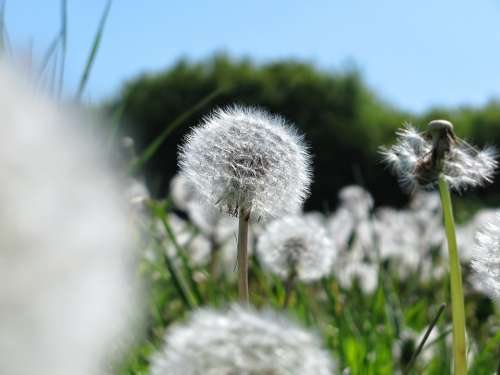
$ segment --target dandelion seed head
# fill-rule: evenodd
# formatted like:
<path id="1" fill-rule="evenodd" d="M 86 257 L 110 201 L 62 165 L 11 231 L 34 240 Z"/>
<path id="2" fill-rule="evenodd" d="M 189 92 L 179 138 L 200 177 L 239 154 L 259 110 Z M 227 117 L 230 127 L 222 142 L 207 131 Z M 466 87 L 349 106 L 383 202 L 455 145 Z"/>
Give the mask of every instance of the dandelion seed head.
<path id="1" fill-rule="evenodd" d="M 312 281 L 327 275 L 330 271 L 336 255 L 333 242 L 329 238 L 324 227 L 318 224 L 315 218 L 299 216 L 287 216 L 270 223 L 258 239 L 257 253 L 263 265 L 272 272 L 285 279 L 294 271 L 298 279 L 305 281 Z"/>
<path id="2" fill-rule="evenodd" d="M 194 186 L 201 199 L 211 205 L 218 206 L 222 211 L 236 216 L 241 208 L 250 213 L 251 218 L 264 220 L 298 212 L 307 195 L 311 181 L 311 163 L 309 153 L 298 133 L 280 117 L 271 115 L 266 112 L 250 108 L 233 107 L 226 109 L 220 109 L 216 111 L 191 131 L 180 151 L 179 162 L 182 172 Z"/>
<path id="3" fill-rule="evenodd" d="M 378 267 L 375 263 L 352 260 L 335 267 L 335 274 L 340 285 L 344 288 L 349 289 L 357 282 L 362 292 L 367 295 L 370 295 L 374 293 L 378 284 L 378 273 L 379 271 Z"/>
<path id="4" fill-rule="evenodd" d="M 381 152 L 384 161 L 398 177 L 403 188 L 409 191 L 414 191 L 419 188 L 430 189 L 436 186 L 438 178 L 438 170 L 431 166 L 431 156 L 433 148 L 433 140 L 423 132 L 419 132 L 409 124 L 405 124 L 404 128 L 397 131 L 397 143 L 390 147 L 382 147 Z M 497 166 L 495 149 L 490 147 L 480 150 L 464 141 L 455 138 L 444 155 L 442 170 L 445 179 L 453 190 L 462 191 L 468 188 L 481 186 L 492 182 L 494 173 Z M 430 131 L 450 128 L 445 120 L 430 123 Z"/>
<path id="5" fill-rule="evenodd" d="M 192 202 L 196 200 L 195 193 L 195 188 L 191 182 L 182 174 L 178 173 L 171 179 L 170 184 L 170 196 L 175 206 L 179 209 L 184 211 L 188 211 L 188 205 Z"/>
<path id="6" fill-rule="evenodd" d="M 495 219 L 484 225 L 476 232 L 476 246 L 474 247 L 471 264 L 472 267 L 475 272 L 477 281 L 492 298 L 500 299 L 500 214 L 497 214 Z"/>
<path id="7" fill-rule="evenodd" d="M 166 335 L 164 348 L 153 360 L 152 375 L 192 375 L 207 374 L 228 375 L 239 374 L 246 375 L 261 374 L 284 375 L 329 375 L 333 373 L 334 366 L 329 353 L 322 348 L 318 337 L 271 311 L 259 312 L 238 306 L 232 306 L 229 310 L 222 312 L 206 309 L 195 311 L 187 323 L 171 327 Z"/>
<path id="8" fill-rule="evenodd" d="M 365 219 L 369 216 L 370 212 L 373 208 L 374 203 L 373 198 L 369 192 L 361 186 L 353 185 L 349 185 L 342 188 L 338 194 L 340 201 L 341 207 L 345 208 L 354 216 L 355 220 L 359 221 Z"/>
<path id="9" fill-rule="evenodd" d="M 110 349 L 121 345 L 123 329 L 132 332 L 133 328 L 127 318 L 137 304 L 135 289 L 131 287 L 136 282 L 131 233 L 127 217 L 129 207 L 121 181 L 115 175 L 92 137 L 83 130 L 91 128 L 81 117 L 58 108 L 41 95 L 34 93 L 32 87 L 10 71 L 4 64 L 0 62 L 0 204 L 0 223 L 2 230 L 0 244 L 0 374 L 81 375 L 100 374 L 104 363 L 109 364 Z"/>

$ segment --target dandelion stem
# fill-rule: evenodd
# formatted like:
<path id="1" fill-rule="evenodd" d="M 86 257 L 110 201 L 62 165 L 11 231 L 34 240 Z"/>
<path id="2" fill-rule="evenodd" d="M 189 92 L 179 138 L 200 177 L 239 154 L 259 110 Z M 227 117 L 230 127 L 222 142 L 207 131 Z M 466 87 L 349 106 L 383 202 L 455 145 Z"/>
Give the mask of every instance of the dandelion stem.
<path id="1" fill-rule="evenodd" d="M 209 240 L 210 240 L 210 256 L 209 267 L 208 267 L 210 275 L 214 281 L 215 279 L 216 281 L 218 274 L 218 268 L 217 270 L 220 251 L 220 249 L 214 237 L 215 236 L 211 236 Z"/>
<path id="2" fill-rule="evenodd" d="M 283 309 L 287 309 L 289 302 L 292 292 L 294 283 L 296 278 L 296 274 L 295 270 L 292 270 L 288 276 L 285 283 L 285 297 L 283 305 Z"/>
<path id="3" fill-rule="evenodd" d="M 444 220 L 449 252 L 451 291 L 452 313 L 453 339 L 454 369 L 454 375 L 467 375 L 466 343 L 465 338 L 465 318 L 464 299 L 459 258 L 458 253 L 452 205 L 448 184 L 441 173 L 439 179 L 439 187 L 441 202 L 443 210 Z"/>
<path id="4" fill-rule="evenodd" d="M 239 271 L 239 295 L 241 303 L 249 303 L 248 276 L 248 238 L 249 216 L 247 212 L 243 209 L 239 209 L 239 218 L 238 241 L 237 246 L 238 248 L 237 259 Z"/>

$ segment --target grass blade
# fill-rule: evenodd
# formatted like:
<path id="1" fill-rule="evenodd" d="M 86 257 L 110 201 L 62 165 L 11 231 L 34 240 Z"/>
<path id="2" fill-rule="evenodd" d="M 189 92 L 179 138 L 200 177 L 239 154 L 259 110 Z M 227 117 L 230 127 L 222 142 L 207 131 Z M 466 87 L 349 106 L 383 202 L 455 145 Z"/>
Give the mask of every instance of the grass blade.
<path id="1" fill-rule="evenodd" d="M 116 140 L 119 128 L 122 122 L 122 118 L 124 113 L 125 106 L 126 105 L 122 104 L 117 108 L 115 109 L 113 113 L 110 121 L 110 125 L 111 127 L 107 142 L 107 150 L 111 150 Z"/>
<path id="2" fill-rule="evenodd" d="M 196 299 L 197 304 L 199 305 L 203 303 L 203 298 L 196 282 L 193 277 L 193 274 L 189 262 L 184 253 L 184 249 L 179 244 L 169 222 L 168 217 L 164 211 L 160 211 L 162 212 L 157 212 L 170 240 L 173 244 L 175 248 L 177 253 L 181 259 L 183 267 L 186 271 L 188 275 L 188 281 Z"/>
<path id="3" fill-rule="evenodd" d="M 42 59 L 39 70 L 39 74 L 38 72 L 40 78 L 42 77 L 51 59 L 55 54 L 56 51 L 59 44 L 60 38 L 61 36 L 59 32 L 54 38 L 47 49 Z"/>
<path id="4" fill-rule="evenodd" d="M 61 0 L 61 30 L 60 34 L 61 48 L 60 66 L 58 86 L 58 96 L 62 95 L 61 94 L 64 79 L 65 63 L 66 59 L 67 43 L 67 0 Z"/>
<path id="5" fill-rule="evenodd" d="M 432 330 L 438 321 L 440 317 L 446 306 L 446 304 L 442 303 L 444 304 L 441 304 L 437 313 L 425 333 L 418 347 L 415 352 L 414 352 L 408 365 L 404 373 L 404 375 L 408 375 L 409 374 L 412 367 L 418 356 L 422 350 Z"/>
<path id="6" fill-rule="evenodd" d="M 76 95 L 76 99 L 79 101 L 80 100 L 86 85 L 94 62 L 99 48 L 104 29 L 111 6 L 113 0 L 108 0 L 108 1 L 102 15 L 93 43 L 92 48 L 88 57 L 85 68 L 81 77 L 80 81 Z"/>
<path id="7" fill-rule="evenodd" d="M 0 52 L 6 52 L 10 51 L 10 42 L 9 40 L 5 22 L 5 7 L 6 1 L 4 0 L 0 0 Z"/>
<path id="8" fill-rule="evenodd" d="M 163 257 L 166 267 L 172 278 L 172 281 L 179 294 L 180 297 L 185 305 L 189 309 L 194 309 L 195 305 L 184 281 L 180 276 L 175 266 L 172 262 L 167 252 L 162 249 Z M 158 244 L 158 246 L 162 246 Z"/>

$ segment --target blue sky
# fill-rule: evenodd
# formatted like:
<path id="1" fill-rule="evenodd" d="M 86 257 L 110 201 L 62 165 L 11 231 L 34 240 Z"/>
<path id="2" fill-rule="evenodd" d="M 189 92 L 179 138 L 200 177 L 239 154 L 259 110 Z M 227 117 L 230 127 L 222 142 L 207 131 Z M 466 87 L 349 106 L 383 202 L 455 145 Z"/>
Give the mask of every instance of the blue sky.
<path id="1" fill-rule="evenodd" d="M 500 0 L 426 0 L 414 1 L 394 0 L 366 1 L 356 0 L 333 1 L 321 0 L 262 0 L 244 1 L 214 0 L 208 1 L 114 0 L 103 40 L 86 93 L 86 98 L 96 101 L 114 95 L 124 82 L 145 71 L 157 71 L 167 67 L 181 57 L 202 59 L 218 51 L 224 51 L 234 56 L 247 56 L 260 63 L 285 58 L 295 58 L 312 62 L 322 68 L 337 71 L 354 66 L 358 68 L 369 85 L 385 100 L 401 108 L 419 112 L 436 105 L 454 106 L 463 104 L 482 105 L 492 98 L 500 98 Z M 60 0 L 6 0 L 6 23 L 11 41 L 21 52 L 33 44 L 35 53 L 41 55 L 59 29 Z M 106 1 L 102 0 L 68 0 L 69 24 L 68 53 L 66 71 L 66 91 L 74 92 Z"/>

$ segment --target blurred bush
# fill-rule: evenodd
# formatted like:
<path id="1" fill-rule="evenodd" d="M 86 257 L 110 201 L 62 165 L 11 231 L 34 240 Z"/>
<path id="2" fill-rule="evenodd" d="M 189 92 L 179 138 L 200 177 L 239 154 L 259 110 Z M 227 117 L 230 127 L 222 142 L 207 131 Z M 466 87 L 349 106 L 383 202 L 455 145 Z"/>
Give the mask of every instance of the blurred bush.
<path id="1" fill-rule="evenodd" d="M 401 205 L 407 198 L 400 190 L 395 180 L 380 162 L 376 149 L 382 144 L 391 143 L 394 139 L 394 132 L 405 121 L 411 121 L 421 128 L 431 119 L 442 117 L 449 119 L 456 124 L 458 134 L 479 144 L 492 143 L 500 144 L 500 103 L 492 103 L 481 109 L 463 108 L 451 111 L 434 109 L 420 117 L 398 110 L 381 100 L 365 85 L 356 71 L 336 73 L 319 69 L 312 64 L 288 61 L 257 65 L 248 60 L 232 60 L 223 54 L 198 63 L 182 60 L 164 72 L 140 76 L 126 84 L 119 98 L 107 106 L 109 110 L 121 110 L 128 122 L 122 125 L 122 131 L 135 139 L 138 154 L 145 150 L 171 122 L 219 88 L 223 88 L 222 93 L 191 115 L 187 121 L 173 131 L 154 155 L 144 166 L 144 172 L 149 186 L 154 195 L 161 196 L 167 192 L 170 178 L 176 173 L 177 151 L 184 134 L 215 107 L 237 104 L 258 106 L 282 115 L 290 121 L 295 123 L 304 134 L 314 156 L 314 184 L 307 205 L 309 209 L 329 210 L 335 206 L 336 192 L 343 186 L 353 183 L 362 184 L 372 192 L 378 204 Z"/>

